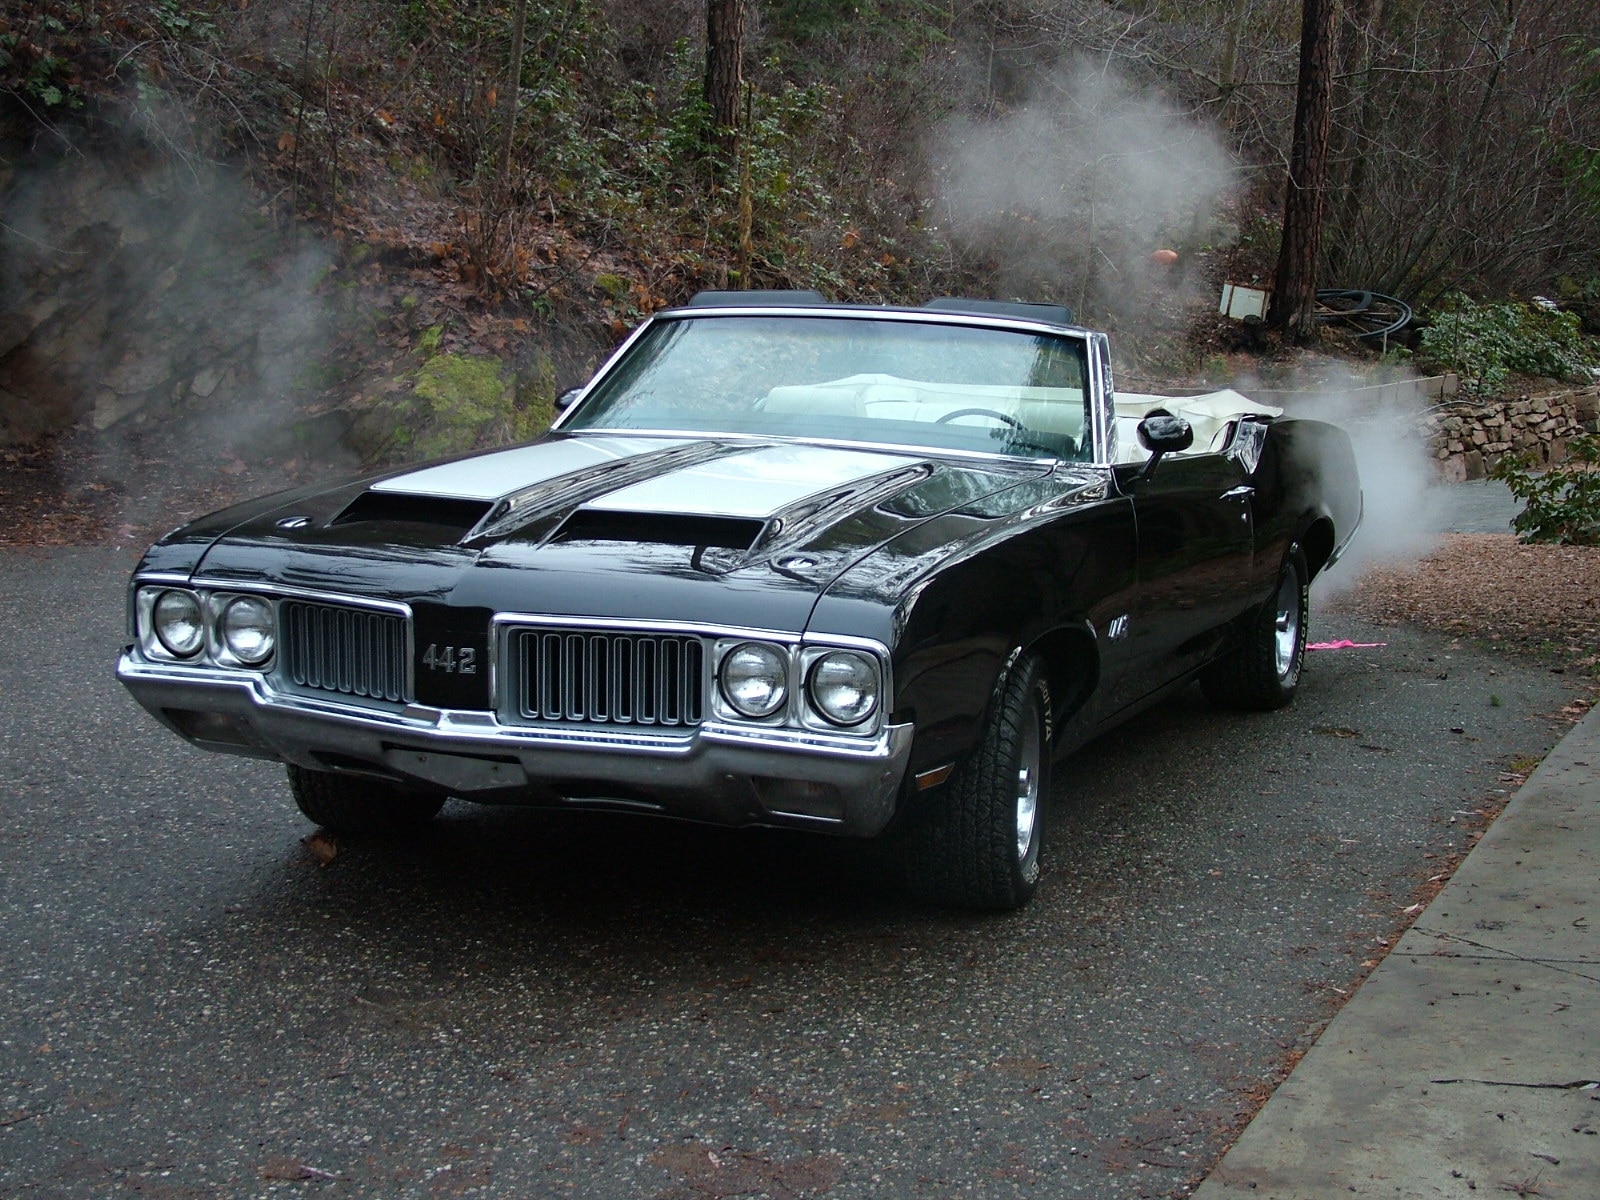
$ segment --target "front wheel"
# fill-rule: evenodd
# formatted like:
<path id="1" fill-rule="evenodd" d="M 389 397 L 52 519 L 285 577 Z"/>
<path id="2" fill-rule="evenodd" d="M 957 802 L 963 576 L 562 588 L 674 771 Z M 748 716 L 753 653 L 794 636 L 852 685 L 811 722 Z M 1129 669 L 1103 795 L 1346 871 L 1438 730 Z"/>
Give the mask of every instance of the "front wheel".
<path id="1" fill-rule="evenodd" d="M 905 835 L 904 856 L 908 888 L 921 900 L 947 906 L 996 911 L 1014 910 L 1026 904 L 1037 888 L 1049 786 L 1049 686 L 1041 661 L 1031 656 L 1018 660 L 997 692 L 980 736 L 980 744 L 928 810 L 913 814 Z"/>
<path id="2" fill-rule="evenodd" d="M 286 767 L 290 789 L 301 812 L 313 822 L 334 832 L 357 835 L 392 835 L 424 824 L 435 816 L 443 806 L 444 797 L 406 790 L 378 779 L 308 769 L 291 764 Z"/>
<path id="3" fill-rule="evenodd" d="M 1309 595 L 1309 574 L 1303 553 L 1297 545 L 1291 547 L 1283 565 L 1275 595 L 1250 618 L 1243 644 L 1201 673 L 1202 689 L 1210 701 L 1226 707 L 1263 711 L 1284 707 L 1292 701 L 1303 668 Z"/>

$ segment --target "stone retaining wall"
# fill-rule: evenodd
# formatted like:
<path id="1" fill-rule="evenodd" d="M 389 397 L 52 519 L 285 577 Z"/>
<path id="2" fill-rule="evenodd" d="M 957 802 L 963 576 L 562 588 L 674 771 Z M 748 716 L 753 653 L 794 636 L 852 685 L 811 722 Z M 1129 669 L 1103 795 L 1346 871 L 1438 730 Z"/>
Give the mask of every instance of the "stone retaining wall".
<path id="1" fill-rule="evenodd" d="M 1442 479 L 1449 481 L 1483 478 L 1498 457 L 1507 453 L 1527 455 L 1545 464 L 1564 460 L 1569 439 L 1585 434 L 1600 433 L 1600 385 L 1509 397 L 1473 398 L 1462 395 L 1454 374 L 1353 388 L 1282 390 L 1240 388 L 1254 400 L 1283 407 L 1301 416 L 1321 416 L 1352 427 L 1412 428 L 1425 444 Z"/>
<path id="2" fill-rule="evenodd" d="M 1451 481 L 1482 478 L 1498 457 L 1508 453 L 1526 455 L 1546 464 L 1565 459 L 1567 442 L 1575 436 L 1600 432 L 1600 387 L 1592 387 L 1478 401 L 1459 401 L 1426 412 L 1417 421 L 1418 430 L 1428 442 L 1442 477 Z"/>

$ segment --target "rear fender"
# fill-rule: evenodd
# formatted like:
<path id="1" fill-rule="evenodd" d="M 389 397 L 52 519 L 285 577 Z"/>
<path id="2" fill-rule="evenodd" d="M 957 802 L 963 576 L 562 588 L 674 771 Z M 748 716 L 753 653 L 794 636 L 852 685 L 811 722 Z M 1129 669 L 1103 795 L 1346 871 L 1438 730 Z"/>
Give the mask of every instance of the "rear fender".
<path id="1" fill-rule="evenodd" d="M 1290 546 L 1298 543 L 1304 551 L 1312 577 L 1335 563 L 1360 525 L 1363 503 L 1360 477 L 1349 435 L 1342 429 L 1326 422 L 1304 419 L 1274 421 L 1268 432 L 1266 450 L 1257 468 L 1256 491 L 1257 561 L 1275 577 Z"/>

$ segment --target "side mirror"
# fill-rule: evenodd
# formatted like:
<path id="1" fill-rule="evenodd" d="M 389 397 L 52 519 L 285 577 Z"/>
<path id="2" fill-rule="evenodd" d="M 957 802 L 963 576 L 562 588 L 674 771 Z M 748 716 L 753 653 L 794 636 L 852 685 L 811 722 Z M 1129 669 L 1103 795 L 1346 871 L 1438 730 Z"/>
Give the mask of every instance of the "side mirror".
<path id="1" fill-rule="evenodd" d="M 561 414 L 568 410 L 582 392 L 582 387 L 573 387 L 562 392 L 553 400 L 553 409 L 555 414 Z"/>
<path id="2" fill-rule="evenodd" d="M 1194 441 L 1193 429 L 1186 420 L 1163 412 L 1158 412 L 1145 416 L 1137 427 L 1138 442 L 1152 454 L 1137 478 L 1142 482 L 1148 479 L 1163 456 L 1170 453 L 1178 453 L 1190 448 Z"/>

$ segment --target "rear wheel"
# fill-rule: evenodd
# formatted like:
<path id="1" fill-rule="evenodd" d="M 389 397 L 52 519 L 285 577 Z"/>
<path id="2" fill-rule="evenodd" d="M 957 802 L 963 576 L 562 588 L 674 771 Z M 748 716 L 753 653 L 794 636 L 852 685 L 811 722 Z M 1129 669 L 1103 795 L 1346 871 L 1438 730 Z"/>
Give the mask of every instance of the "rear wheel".
<path id="1" fill-rule="evenodd" d="M 314 823 L 335 832 L 362 835 L 390 835 L 420 826 L 433 818 L 443 806 L 444 797 L 407 790 L 381 780 L 308 769 L 290 764 L 287 768 L 290 789 L 301 812 Z"/>
<path id="2" fill-rule="evenodd" d="M 929 809 L 914 814 L 906 832 L 904 849 L 908 888 L 919 898 L 940 905 L 998 911 L 1021 908 L 1036 891 L 1049 790 L 1049 688 L 1041 661 L 1031 656 L 1017 661 L 996 697 L 982 731 L 980 744 Z"/>
<path id="3" fill-rule="evenodd" d="M 1210 701 L 1227 707 L 1266 711 L 1289 705 L 1297 688 L 1304 660 L 1309 591 L 1309 574 L 1302 550 L 1295 544 L 1286 557 L 1274 595 L 1250 620 L 1244 643 L 1226 657 L 1209 666 L 1201 677 L 1202 689 Z"/>

